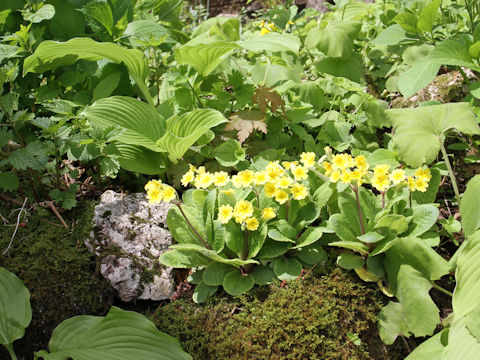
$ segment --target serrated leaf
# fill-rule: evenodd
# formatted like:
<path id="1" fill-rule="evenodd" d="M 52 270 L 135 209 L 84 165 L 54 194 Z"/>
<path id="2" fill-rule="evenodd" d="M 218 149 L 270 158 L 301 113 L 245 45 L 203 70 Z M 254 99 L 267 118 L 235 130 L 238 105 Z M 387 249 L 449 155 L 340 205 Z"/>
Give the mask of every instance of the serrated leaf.
<path id="1" fill-rule="evenodd" d="M 421 10 L 418 21 L 417 26 L 421 31 L 427 32 L 431 32 L 436 19 L 439 8 L 441 4 L 442 0 L 433 0 Z"/>
<path id="2" fill-rule="evenodd" d="M 96 26 L 96 21 L 109 33 L 107 34 L 113 35 L 114 20 L 113 15 L 112 9 L 107 1 L 96 1 L 95 2 L 91 2 L 83 6 L 80 10 L 86 16 L 90 23 L 94 20 L 95 22 L 93 26 Z"/>
<path id="3" fill-rule="evenodd" d="M 24 16 L 24 19 L 32 23 L 39 23 L 45 20 L 48 20 L 53 18 L 55 14 L 55 8 L 53 5 L 49 4 L 45 4 L 38 10 L 34 13 L 29 13 Z"/>
<path id="4" fill-rule="evenodd" d="M 5 191 L 14 191 L 18 189 L 19 183 L 18 177 L 12 172 L 2 172 L 4 173 L 0 173 L 0 188 L 1 188 Z"/>

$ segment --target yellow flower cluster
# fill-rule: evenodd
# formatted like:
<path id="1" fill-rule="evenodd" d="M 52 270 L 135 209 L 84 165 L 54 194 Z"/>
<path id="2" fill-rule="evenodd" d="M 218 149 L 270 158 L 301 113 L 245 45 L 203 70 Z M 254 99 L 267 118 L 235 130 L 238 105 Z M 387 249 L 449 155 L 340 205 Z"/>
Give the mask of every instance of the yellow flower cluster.
<path id="1" fill-rule="evenodd" d="M 183 186 L 187 186 L 191 184 L 197 188 L 206 189 L 212 186 L 220 188 L 230 185 L 234 188 L 243 188 L 254 187 L 257 192 L 263 187 L 265 194 L 268 198 L 273 198 L 280 204 L 285 204 L 291 197 L 295 200 L 301 200 L 306 198 L 309 193 L 307 186 L 301 182 L 308 178 L 308 171 L 316 165 L 315 153 L 311 152 L 305 152 L 300 155 L 300 161 L 285 161 L 280 165 L 280 161 L 270 161 L 263 171 L 254 171 L 249 169 L 241 171 L 231 177 L 224 171 L 212 173 L 206 172 L 204 167 L 199 167 L 198 169 L 191 165 L 189 171 L 183 175 L 181 182 Z M 222 190 L 233 195 L 234 189 Z"/>
<path id="2" fill-rule="evenodd" d="M 385 192 L 389 187 L 401 184 L 405 184 L 409 187 L 410 191 L 417 191 L 424 192 L 427 190 L 429 182 L 431 178 L 431 173 L 429 169 L 420 168 L 416 169 L 413 176 L 407 176 L 405 170 L 398 168 L 390 171 L 390 165 L 386 164 L 381 164 L 374 166 L 373 171 L 369 171 L 370 167 L 365 156 L 361 155 L 354 158 L 350 154 L 343 153 L 331 156 L 331 162 L 325 161 L 321 164 L 325 171 L 325 175 L 329 176 L 330 182 L 335 182 L 340 181 L 346 184 L 350 184 L 360 186 L 366 182 L 370 182 L 375 189 L 381 192 Z"/>
<path id="3" fill-rule="evenodd" d="M 275 25 L 274 23 L 268 23 L 263 20 L 262 20 L 259 25 L 261 29 L 260 31 L 260 35 L 264 35 L 269 33 L 278 31 L 278 29 Z"/>
<path id="4" fill-rule="evenodd" d="M 157 204 L 162 201 L 169 202 L 175 199 L 177 195 L 175 189 L 167 184 L 163 184 L 160 180 L 150 180 L 144 187 L 147 194 L 147 198 L 150 204 Z"/>
<path id="5" fill-rule="evenodd" d="M 260 224 L 258 219 L 253 216 L 254 210 L 253 204 L 246 200 L 241 200 L 236 203 L 234 207 L 227 205 L 223 205 L 219 207 L 218 214 L 218 220 L 223 224 L 227 224 L 234 217 L 235 222 L 239 224 L 244 224 L 247 230 L 252 231 L 256 231 L 259 227 Z M 262 210 L 261 219 L 267 221 L 272 219 L 276 217 L 276 214 L 273 208 L 267 207 Z"/>

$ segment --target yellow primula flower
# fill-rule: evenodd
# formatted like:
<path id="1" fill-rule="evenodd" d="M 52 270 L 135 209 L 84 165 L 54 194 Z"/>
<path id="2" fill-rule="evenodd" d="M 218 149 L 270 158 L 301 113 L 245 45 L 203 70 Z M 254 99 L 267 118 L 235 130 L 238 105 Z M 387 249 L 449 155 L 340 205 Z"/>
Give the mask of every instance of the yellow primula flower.
<path id="1" fill-rule="evenodd" d="M 181 179 L 181 182 L 182 186 L 187 187 L 190 183 L 194 181 L 195 177 L 195 173 L 193 171 L 189 171 L 183 175 Z"/>
<path id="2" fill-rule="evenodd" d="M 197 174 L 194 184 L 196 188 L 204 189 L 208 188 L 213 182 L 214 176 L 213 178 L 213 174 L 206 172 L 202 172 Z"/>
<path id="3" fill-rule="evenodd" d="M 409 188 L 409 190 L 413 192 L 414 190 L 415 192 L 415 181 L 414 177 L 410 176 L 408 176 L 407 179 L 407 184 Z"/>
<path id="4" fill-rule="evenodd" d="M 221 193 L 223 193 L 227 195 L 228 196 L 232 196 L 237 192 L 233 189 L 229 189 L 227 190 L 221 190 Z"/>
<path id="5" fill-rule="evenodd" d="M 276 217 L 276 214 L 273 208 L 269 207 L 265 207 L 262 212 L 261 217 L 263 220 L 267 221 Z"/>
<path id="6" fill-rule="evenodd" d="M 306 198 L 308 195 L 308 191 L 306 186 L 302 184 L 294 184 L 290 189 L 293 199 L 297 200 L 301 200 Z"/>
<path id="7" fill-rule="evenodd" d="M 393 170 L 389 177 L 390 181 L 392 181 L 393 185 L 397 185 L 405 180 L 406 177 L 405 172 L 403 169 L 396 169 L 394 170 Z"/>
<path id="8" fill-rule="evenodd" d="M 419 167 L 414 173 L 415 177 L 425 179 L 427 182 L 430 181 L 431 177 L 431 172 L 429 168 L 424 169 Z"/>
<path id="9" fill-rule="evenodd" d="M 244 187 L 247 187 L 252 184 L 252 183 L 254 179 L 254 172 L 251 170 L 244 170 L 242 171 L 241 171 L 237 174 L 239 183 Z"/>
<path id="10" fill-rule="evenodd" d="M 162 200 L 166 202 L 170 202 L 176 198 L 176 192 L 174 188 L 168 185 L 164 185 L 163 190 L 162 196 Z"/>
<path id="11" fill-rule="evenodd" d="M 332 171 L 333 168 L 331 163 L 330 163 L 326 161 L 324 162 L 322 162 L 322 166 L 325 170 L 325 175 L 328 176 L 329 176 Z"/>
<path id="12" fill-rule="evenodd" d="M 300 163 L 297 161 L 284 161 L 283 163 L 282 161 L 282 166 L 286 169 L 288 170 L 295 166 L 296 166 Z"/>
<path id="13" fill-rule="evenodd" d="M 372 181 L 372 186 L 376 188 L 378 191 L 383 192 L 387 190 L 390 185 L 390 181 L 388 175 L 384 174 L 375 175 Z"/>
<path id="14" fill-rule="evenodd" d="M 259 171 L 254 174 L 254 179 L 253 181 L 255 185 L 264 185 L 269 179 L 269 177 L 266 171 Z"/>
<path id="15" fill-rule="evenodd" d="M 355 163 L 356 167 L 360 170 L 368 170 L 369 166 L 369 165 L 365 156 L 364 155 L 360 155 L 356 157 L 355 158 Z"/>
<path id="16" fill-rule="evenodd" d="M 250 217 L 245 220 L 245 222 L 247 230 L 251 231 L 255 231 L 258 229 L 259 225 L 259 221 L 254 217 Z"/>
<path id="17" fill-rule="evenodd" d="M 236 204 L 234 208 L 233 215 L 235 218 L 235 222 L 239 223 L 243 221 L 249 217 L 253 215 L 253 213 L 254 209 L 252 204 L 248 201 L 244 200 L 239 200 Z"/>
<path id="18" fill-rule="evenodd" d="M 200 167 L 196 169 L 196 172 L 199 174 L 205 173 L 206 171 L 205 167 L 204 166 L 200 166 Z"/>
<path id="19" fill-rule="evenodd" d="M 367 171 L 358 169 L 355 169 L 355 170 L 351 172 L 352 180 L 354 180 L 358 186 L 360 186 L 362 185 L 364 181 L 363 180 L 366 175 L 367 175 Z"/>
<path id="20" fill-rule="evenodd" d="M 313 152 L 302 152 L 300 156 L 300 160 L 305 167 L 308 168 L 313 167 L 315 164 L 315 153 Z"/>
<path id="21" fill-rule="evenodd" d="M 355 166 L 355 162 L 351 155 L 347 154 L 337 154 L 332 157 L 332 161 L 331 162 L 334 168 L 341 170 L 343 170 Z"/>
<path id="22" fill-rule="evenodd" d="M 338 170 L 333 170 L 330 175 L 330 177 L 329 177 L 331 182 L 336 183 L 339 179 L 340 181 L 341 176 L 341 172 Z"/>
<path id="23" fill-rule="evenodd" d="M 197 171 L 196 167 L 191 164 L 189 164 L 189 171 L 194 172 L 196 172 Z"/>
<path id="24" fill-rule="evenodd" d="M 277 188 L 275 184 L 270 182 L 268 182 L 264 185 L 265 195 L 269 198 L 271 198 L 275 196 L 275 191 L 276 193 Z"/>
<path id="25" fill-rule="evenodd" d="M 161 180 L 151 180 L 144 186 L 145 191 L 159 190 L 162 189 L 162 185 L 163 185 Z"/>
<path id="26" fill-rule="evenodd" d="M 262 36 L 271 32 L 268 28 L 264 27 L 262 27 L 260 31 L 260 35 L 262 35 Z"/>
<path id="27" fill-rule="evenodd" d="M 284 177 L 277 178 L 275 183 L 277 187 L 283 189 L 287 188 L 291 185 L 293 181 L 291 178 L 287 177 L 284 176 Z"/>
<path id="28" fill-rule="evenodd" d="M 374 172 L 374 176 L 388 175 L 388 172 L 390 168 L 390 165 L 386 164 L 378 164 L 380 165 L 376 165 L 373 170 Z"/>
<path id="29" fill-rule="evenodd" d="M 340 181 L 346 184 L 352 183 L 350 182 L 353 180 L 353 176 L 351 171 L 347 170 L 344 170 L 341 174 Z"/>
<path id="30" fill-rule="evenodd" d="M 234 187 L 236 188 L 240 188 L 242 187 L 242 183 L 241 178 L 237 175 L 233 175 L 231 179 L 231 181 Z"/>
<path id="31" fill-rule="evenodd" d="M 426 191 L 428 187 L 428 181 L 423 177 L 417 177 L 414 184 L 415 188 L 416 191 L 425 192 L 427 192 Z"/>
<path id="32" fill-rule="evenodd" d="M 276 162 L 269 162 L 265 169 L 268 175 L 270 180 L 274 180 L 279 177 L 283 176 L 285 172 L 283 168 L 280 166 L 278 161 L 274 161 Z"/>
<path id="33" fill-rule="evenodd" d="M 213 181 L 214 185 L 218 187 L 222 187 L 226 185 L 230 180 L 229 181 L 229 176 L 226 172 L 222 171 L 218 172 L 215 172 L 213 175 Z"/>
<path id="34" fill-rule="evenodd" d="M 275 193 L 275 199 L 279 204 L 283 204 L 288 201 L 289 195 L 288 197 L 288 192 L 282 189 L 278 189 Z"/>
<path id="35" fill-rule="evenodd" d="M 293 166 L 291 170 L 292 176 L 293 174 L 296 181 L 297 181 L 305 179 L 308 177 L 308 171 L 306 167 L 300 166 Z"/>
<path id="36" fill-rule="evenodd" d="M 233 210 L 232 206 L 228 205 L 223 205 L 219 207 L 218 214 L 218 219 L 222 224 L 226 224 L 232 218 L 233 214 Z"/>

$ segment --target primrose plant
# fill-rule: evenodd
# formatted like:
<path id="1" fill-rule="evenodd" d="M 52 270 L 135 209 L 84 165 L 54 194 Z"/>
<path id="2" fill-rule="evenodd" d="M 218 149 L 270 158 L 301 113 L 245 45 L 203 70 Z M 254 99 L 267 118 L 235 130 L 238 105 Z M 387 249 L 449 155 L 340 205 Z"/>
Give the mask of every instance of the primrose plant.
<path id="1" fill-rule="evenodd" d="M 316 161 L 314 153 L 302 153 L 299 161 L 253 163 L 253 168 L 241 171 L 231 176 L 223 171 L 209 173 L 203 166 L 196 168 L 190 165 L 190 169 L 181 179 L 182 185 L 195 187 L 184 191 L 181 201 L 172 187 L 154 179 L 146 184 L 147 197 L 152 204 L 162 201 L 172 202 L 176 205 L 171 207 L 167 216 L 167 224 L 177 244 L 159 258 L 164 265 L 180 268 L 195 268 L 189 280 L 197 285 L 194 295 L 195 302 L 202 302 L 215 293 L 221 285 L 230 295 L 240 295 L 252 289 L 254 284 L 265 285 L 276 279 L 289 280 L 300 276 L 304 267 L 313 265 L 326 259 L 326 254 L 318 242 L 322 235 L 322 227 L 313 225 L 320 216 L 320 206 L 313 200 L 311 179 L 320 168 Z"/>

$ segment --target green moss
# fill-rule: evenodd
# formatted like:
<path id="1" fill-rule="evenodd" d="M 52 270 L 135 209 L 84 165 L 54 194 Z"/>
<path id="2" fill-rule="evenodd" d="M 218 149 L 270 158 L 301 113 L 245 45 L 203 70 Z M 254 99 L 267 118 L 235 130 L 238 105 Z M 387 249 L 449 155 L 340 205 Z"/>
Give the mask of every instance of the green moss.
<path id="1" fill-rule="evenodd" d="M 17 275 L 30 290 L 33 316 L 32 321 L 23 340 L 15 342 L 15 347 L 19 354 L 26 354 L 30 357 L 33 351 L 46 348 L 53 329 L 64 319 L 81 314 L 104 314 L 110 307 L 113 299 L 113 295 L 107 283 L 98 271 L 94 256 L 88 252 L 83 242 L 87 238 L 92 228 L 92 221 L 94 202 L 90 201 L 81 202 L 74 210 L 63 215 L 68 224 L 74 224 L 72 231 L 63 227 L 57 227 L 42 221 L 37 216 L 32 215 L 25 227 L 20 227 L 15 237 L 8 256 L 0 256 L 0 265 Z M 0 249 L 6 249 L 14 227 L 2 226 L 0 230 Z M 46 220 L 58 223 L 56 217 L 50 217 Z"/>
<path id="2" fill-rule="evenodd" d="M 366 286 L 348 273 L 337 269 L 327 275 L 319 276 L 310 276 L 289 283 L 283 287 L 279 285 L 272 286 L 268 294 L 241 297 L 236 299 L 226 298 L 200 305 L 193 303 L 189 300 L 179 300 L 157 309 L 152 317 L 159 329 L 179 339 L 185 349 L 197 360 L 210 359 L 276 359 L 280 360 L 315 359 L 395 359 L 389 355 L 380 340 L 376 328 L 376 315 L 383 305 L 383 300 L 378 290 Z M 362 342 L 356 346 L 350 339 L 354 341 L 357 333 Z"/>

